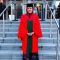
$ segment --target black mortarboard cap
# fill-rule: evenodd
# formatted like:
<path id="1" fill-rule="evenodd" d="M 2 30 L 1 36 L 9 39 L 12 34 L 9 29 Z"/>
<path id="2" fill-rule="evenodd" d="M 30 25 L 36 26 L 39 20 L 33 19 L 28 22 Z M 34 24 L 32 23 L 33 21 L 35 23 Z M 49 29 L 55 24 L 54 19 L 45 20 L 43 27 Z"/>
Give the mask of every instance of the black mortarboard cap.
<path id="1" fill-rule="evenodd" d="M 33 7 L 33 5 L 34 4 L 31 3 L 27 4 L 27 7 Z"/>

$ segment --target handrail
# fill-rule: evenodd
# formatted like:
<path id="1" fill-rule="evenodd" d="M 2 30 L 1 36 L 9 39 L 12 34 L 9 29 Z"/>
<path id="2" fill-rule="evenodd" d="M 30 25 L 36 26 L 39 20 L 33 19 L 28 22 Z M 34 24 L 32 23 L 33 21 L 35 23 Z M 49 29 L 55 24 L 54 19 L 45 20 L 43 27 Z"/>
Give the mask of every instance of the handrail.
<path id="1" fill-rule="evenodd" d="M 55 14 L 52 13 L 53 17 L 54 21 L 55 20 L 57 27 L 57 37 L 56 48 L 56 60 L 58 60 L 59 57 L 57 56 L 60 54 L 58 54 L 59 42 L 59 25 L 55 17 Z"/>
<path id="2" fill-rule="evenodd" d="M 0 13 L 0 16 L 2 16 L 6 10 L 7 10 L 10 5 L 9 3 L 4 10 Z"/>
<path id="3" fill-rule="evenodd" d="M 59 56 L 58 58 L 59 54 L 58 52 L 59 44 L 59 25 L 55 17 L 55 10 L 53 14 L 53 11 L 51 9 L 53 8 L 49 8 L 51 12 L 51 16 L 52 15 L 54 20 L 55 20 L 57 27 L 57 37 L 56 48 L 56 60 L 58 60 Z M 48 6 L 49 6 L 49 5 L 48 4 Z M 52 25 L 52 22 L 51 23 Z"/>
<path id="4" fill-rule="evenodd" d="M 5 34 L 4 33 L 5 33 L 4 28 L 5 30 L 4 24 L 5 26 L 4 22 L 4 13 L 8 8 L 10 5 L 11 4 L 8 4 L 5 9 L 1 12 L 0 16 L 2 16 L 3 14 L 3 43 L 4 41 Z"/>
<path id="5" fill-rule="evenodd" d="M 59 30 L 59 25 L 56 19 L 54 14 L 52 13 L 53 16 L 55 21 L 58 28 Z"/>
<path id="6" fill-rule="evenodd" d="M 52 13 L 50 14 L 52 14 L 57 26 L 59 29 L 59 25 L 56 19 L 54 14 Z M 52 8 L 53 7 L 51 7 L 50 12 Z M 49 8 L 49 5 L 48 6 Z"/>
<path id="7" fill-rule="evenodd" d="M 59 44 L 59 25 L 56 19 L 54 14 L 52 13 L 57 26 L 57 39 L 56 50 L 56 57 L 57 55 L 56 60 L 60 60 L 58 59 L 59 57 L 58 58 L 59 54 L 58 52 Z"/>

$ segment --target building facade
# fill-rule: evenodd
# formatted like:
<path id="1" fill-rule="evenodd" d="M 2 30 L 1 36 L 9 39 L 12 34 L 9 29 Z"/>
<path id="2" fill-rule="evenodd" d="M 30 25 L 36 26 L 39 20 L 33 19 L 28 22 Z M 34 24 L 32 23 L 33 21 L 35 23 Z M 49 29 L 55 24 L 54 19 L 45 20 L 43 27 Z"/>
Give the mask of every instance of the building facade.
<path id="1" fill-rule="evenodd" d="M 31 2 L 35 3 L 34 4 L 34 12 L 38 14 L 39 18 L 41 18 L 41 20 L 43 20 L 47 18 L 48 19 L 52 18 L 51 17 L 51 13 L 48 7 L 46 7 L 46 3 L 47 1 L 50 7 L 51 7 L 53 3 L 53 1 L 40 0 L 0 0 L 2 2 L 7 6 L 9 3 L 10 5 L 6 12 L 6 18 L 8 18 L 10 14 L 15 15 L 15 18 L 18 19 L 20 18 L 22 14 L 26 13 L 26 3 Z M 36 1 L 37 1 L 37 2 L 36 3 Z M 46 9 L 47 9 L 47 10 L 46 11 Z"/>

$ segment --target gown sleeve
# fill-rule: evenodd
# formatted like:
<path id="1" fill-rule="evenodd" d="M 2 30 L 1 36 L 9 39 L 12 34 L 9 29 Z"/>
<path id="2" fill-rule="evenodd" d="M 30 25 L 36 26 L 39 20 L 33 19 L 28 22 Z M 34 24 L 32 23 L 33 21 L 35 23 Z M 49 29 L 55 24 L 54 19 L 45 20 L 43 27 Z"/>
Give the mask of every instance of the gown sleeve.
<path id="1" fill-rule="evenodd" d="M 42 37 L 42 33 L 41 26 L 38 15 L 34 16 L 37 18 L 35 18 L 34 27 L 34 32 L 36 36 L 41 38 Z"/>
<path id="2" fill-rule="evenodd" d="M 27 32 L 24 25 L 25 24 L 24 20 L 24 16 L 21 16 L 20 22 L 18 30 L 18 38 L 22 40 L 24 39 L 24 38 L 27 34 Z"/>

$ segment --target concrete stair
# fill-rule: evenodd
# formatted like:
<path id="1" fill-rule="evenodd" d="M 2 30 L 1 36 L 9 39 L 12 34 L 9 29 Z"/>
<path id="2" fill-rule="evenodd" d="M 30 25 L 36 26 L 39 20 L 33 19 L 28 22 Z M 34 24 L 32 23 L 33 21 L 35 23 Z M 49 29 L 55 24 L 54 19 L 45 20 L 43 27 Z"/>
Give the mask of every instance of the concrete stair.
<path id="1" fill-rule="evenodd" d="M 5 22 L 5 27 L 4 25 L 5 29 L 4 32 L 5 30 L 5 36 L 3 39 L 3 22 L 1 19 L 0 24 L 0 60 L 22 60 L 22 54 L 21 45 L 22 45 L 21 41 L 17 38 L 17 34 L 19 23 L 19 21 L 14 21 L 10 22 L 9 20 L 5 20 L 4 24 Z M 39 60 L 56 60 L 56 50 L 57 36 L 57 28 L 56 24 L 54 20 L 53 19 L 52 23 L 52 28 L 50 24 L 51 24 L 51 21 L 49 20 L 45 21 L 41 21 L 41 25 L 43 34 L 43 37 L 42 38 L 38 38 L 39 44 L 38 42 L 39 49 L 39 53 L 38 51 L 39 56 Z M 59 46 L 59 50 L 58 48 L 59 52 L 58 50 L 59 53 L 59 57 L 60 55 L 60 43 Z M 60 37 L 59 39 L 59 44 L 60 42 Z M 51 28 L 51 32 L 50 31 Z M 51 37 L 50 36 L 51 33 Z M 41 47 L 42 45 L 42 49 Z"/>

